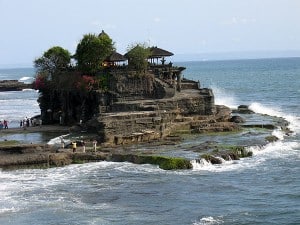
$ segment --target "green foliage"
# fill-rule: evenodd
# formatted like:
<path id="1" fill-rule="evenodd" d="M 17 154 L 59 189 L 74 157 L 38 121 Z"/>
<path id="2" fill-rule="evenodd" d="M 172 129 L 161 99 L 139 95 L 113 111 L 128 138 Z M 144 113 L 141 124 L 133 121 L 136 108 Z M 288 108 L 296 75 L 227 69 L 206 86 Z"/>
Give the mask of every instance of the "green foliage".
<path id="1" fill-rule="evenodd" d="M 112 53 L 114 49 L 114 45 L 112 39 L 107 35 L 100 35 L 98 36 L 94 34 L 86 34 L 77 46 L 75 57 L 77 61 L 78 68 L 83 72 L 89 74 L 94 74 L 100 70 L 102 66 L 101 65 L 106 58 Z"/>
<path id="2" fill-rule="evenodd" d="M 97 88 L 103 91 L 107 91 L 109 86 L 109 75 L 107 74 L 101 74 L 103 75 L 98 75 L 96 78 Z"/>
<path id="3" fill-rule="evenodd" d="M 68 50 L 61 48 L 63 47 L 56 46 L 51 48 L 45 52 L 44 53 L 42 57 L 35 59 L 34 64 L 35 67 L 39 73 L 48 74 L 46 75 L 51 76 L 49 79 L 52 79 L 52 76 L 65 70 L 69 67 L 70 63 L 71 56 Z"/>
<path id="4" fill-rule="evenodd" d="M 139 72 L 145 72 L 147 68 L 148 64 L 148 62 L 147 60 L 150 55 L 150 48 L 147 47 L 146 44 L 138 44 L 128 47 L 128 50 L 127 55 L 129 68 L 130 68 Z"/>

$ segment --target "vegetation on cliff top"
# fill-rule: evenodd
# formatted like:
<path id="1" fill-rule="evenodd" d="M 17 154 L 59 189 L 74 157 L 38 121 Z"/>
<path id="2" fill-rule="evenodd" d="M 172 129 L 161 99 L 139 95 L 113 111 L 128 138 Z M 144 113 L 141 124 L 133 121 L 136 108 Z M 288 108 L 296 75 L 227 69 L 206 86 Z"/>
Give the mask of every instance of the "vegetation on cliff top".
<path id="1" fill-rule="evenodd" d="M 76 122 L 89 120 L 94 115 L 98 113 L 98 107 L 94 107 L 99 103 L 99 91 L 105 93 L 110 90 L 110 76 L 111 70 L 106 61 L 113 52 L 115 52 L 114 42 L 103 30 L 99 35 L 93 34 L 85 34 L 77 46 L 76 53 L 72 57 L 69 51 L 59 46 L 54 46 L 44 52 L 42 56 L 34 60 L 34 64 L 37 71 L 36 79 L 34 84 L 36 89 L 41 93 L 38 100 L 40 106 L 43 123 L 48 124 L 60 122 L 64 124 L 72 124 Z M 128 48 L 128 67 L 136 71 L 140 75 L 147 67 L 147 58 L 151 52 L 146 45 L 138 44 Z"/>

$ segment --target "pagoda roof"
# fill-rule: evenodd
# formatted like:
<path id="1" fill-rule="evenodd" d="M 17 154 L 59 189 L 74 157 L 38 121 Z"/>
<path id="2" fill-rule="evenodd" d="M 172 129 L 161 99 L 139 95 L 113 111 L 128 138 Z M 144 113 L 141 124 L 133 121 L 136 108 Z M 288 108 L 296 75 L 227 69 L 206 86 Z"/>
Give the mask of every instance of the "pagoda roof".
<path id="1" fill-rule="evenodd" d="M 111 54 L 111 55 L 106 58 L 107 61 L 114 62 L 126 61 L 127 59 L 121 54 L 115 51 Z"/>
<path id="2" fill-rule="evenodd" d="M 158 58 L 171 56 L 175 55 L 173 53 L 163 49 L 159 48 L 155 46 L 156 47 L 151 47 L 150 50 L 151 54 L 149 58 Z"/>

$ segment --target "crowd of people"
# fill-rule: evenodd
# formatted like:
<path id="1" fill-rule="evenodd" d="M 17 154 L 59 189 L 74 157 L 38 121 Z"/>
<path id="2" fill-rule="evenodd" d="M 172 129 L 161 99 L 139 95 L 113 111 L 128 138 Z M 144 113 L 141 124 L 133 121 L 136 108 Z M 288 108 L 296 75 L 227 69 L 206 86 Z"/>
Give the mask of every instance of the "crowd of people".
<path id="1" fill-rule="evenodd" d="M 28 127 L 41 126 L 42 124 L 42 120 L 40 119 L 34 118 L 30 118 L 26 117 L 26 118 L 20 120 L 20 124 L 19 122 L 20 128 L 26 129 Z M 10 123 L 6 120 L 0 120 L 0 130 L 4 129 L 8 129 L 8 123 Z"/>
<path id="2" fill-rule="evenodd" d="M 42 121 L 40 118 L 39 120 L 35 118 L 29 118 L 27 117 L 22 120 L 20 120 L 20 128 L 22 128 L 26 129 L 26 127 L 28 127 L 32 126 L 32 127 L 36 126 L 40 126 L 42 125 Z"/>
<path id="3" fill-rule="evenodd" d="M 6 120 L 2 121 L 4 122 L 0 121 L 0 129 L 8 129 L 8 121 Z"/>

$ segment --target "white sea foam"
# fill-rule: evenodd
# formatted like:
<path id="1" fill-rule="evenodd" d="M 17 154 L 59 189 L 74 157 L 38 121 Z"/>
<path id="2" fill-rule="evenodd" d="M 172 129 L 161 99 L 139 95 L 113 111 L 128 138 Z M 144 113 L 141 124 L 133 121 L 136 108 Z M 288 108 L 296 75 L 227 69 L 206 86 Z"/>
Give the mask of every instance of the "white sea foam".
<path id="1" fill-rule="evenodd" d="M 17 212 L 19 210 L 14 207 L 9 207 L 11 208 L 3 207 L 5 208 L 0 208 L 0 215 L 3 214 L 14 212 Z"/>
<path id="2" fill-rule="evenodd" d="M 286 113 L 281 111 L 281 109 L 274 107 L 265 106 L 260 103 L 255 102 L 249 105 L 249 109 L 250 109 L 256 113 L 258 113 L 276 117 L 280 117 L 283 118 L 290 123 L 289 128 L 294 131 L 299 133 L 300 129 L 300 119 L 299 117 L 287 114 Z"/>
<path id="3" fill-rule="evenodd" d="M 237 108 L 238 106 L 238 104 L 236 98 L 233 93 L 231 93 L 226 90 L 219 87 L 213 86 L 212 87 L 215 99 L 215 104 L 218 105 L 223 105 L 227 106 L 231 108 Z"/>
<path id="4" fill-rule="evenodd" d="M 37 90 L 28 88 L 26 89 L 22 89 L 23 92 L 27 91 L 28 92 L 37 92 Z"/>
<path id="5" fill-rule="evenodd" d="M 250 168 L 256 167 L 267 160 L 273 159 L 292 158 L 300 158 L 299 151 L 300 143 L 296 141 L 292 141 L 278 140 L 280 141 L 270 143 L 264 146 L 255 146 L 247 147 L 246 151 L 247 150 L 253 152 L 253 157 L 242 158 L 239 160 L 223 161 L 222 164 L 212 164 L 204 159 L 201 159 L 200 162 L 195 160 L 191 160 L 192 167 L 194 172 L 197 171 L 221 172 L 225 172 Z"/>
<path id="6" fill-rule="evenodd" d="M 214 172 L 218 173 L 221 172 L 225 172 L 244 169 L 251 167 L 260 163 L 260 161 L 252 162 L 251 162 L 249 158 L 243 158 L 245 159 L 237 160 L 223 161 L 222 164 L 212 164 L 204 159 L 201 159 L 200 162 L 195 160 L 191 160 L 191 163 L 193 168 L 193 172 L 202 171 Z"/>
<path id="7" fill-rule="evenodd" d="M 19 82 L 29 83 L 29 84 L 33 82 L 35 79 L 34 77 L 23 77 L 19 79 Z"/>
<path id="8" fill-rule="evenodd" d="M 300 143 L 295 141 L 287 142 L 289 141 L 276 141 L 278 142 L 273 142 L 268 144 L 264 146 L 254 146 L 248 147 L 248 150 L 253 152 L 254 156 L 254 158 L 259 157 L 264 157 L 267 159 L 273 158 L 277 158 L 290 157 L 291 155 L 295 155 L 299 152 L 296 150 L 300 147 Z"/>
<path id="9" fill-rule="evenodd" d="M 210 216 L 208 217 L 204 217 L 199 220 L 201 221 L 195 222 L 194 221 L 193 225 L 215 225 L 224 223 L 225 222 L 220 219 L 217 219 Z"/>

